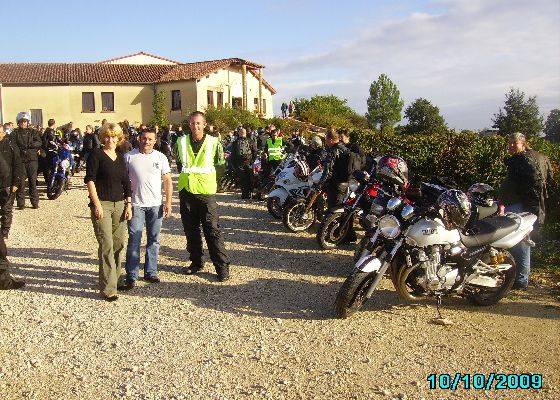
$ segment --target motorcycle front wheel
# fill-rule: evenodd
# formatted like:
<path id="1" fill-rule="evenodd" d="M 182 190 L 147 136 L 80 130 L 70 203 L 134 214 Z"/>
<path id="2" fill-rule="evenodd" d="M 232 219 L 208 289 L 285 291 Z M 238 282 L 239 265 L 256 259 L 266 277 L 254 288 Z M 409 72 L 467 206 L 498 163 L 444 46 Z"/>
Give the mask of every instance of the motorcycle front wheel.
<path id="1" fill-rule="evenodd" d="M 371 285 L 376 278 L 378 273 L 374 272 L 369 273 L 358 271 L 348 277 L 338 292 L 335 305 L 336 317 L 342 319 L 348 318 L 360 309 L 367 299 L 366 294 Z"/>
<path id="2" fill-rule="evenodd" d="M 59 176 L 55 178 L 53 183 L 51 187 L 47 189 L 47 198 L 51 200 L 54 200 L 58 198 L 61 194 L 65 186 L 65 184 L 63 181 L 62 177 Z"/>
<path id="3" fill-rule="evenodd" d="M 510 264 L 513 266 L 505 271 L 500 272 L 497 277 L 499 284 L 496 288 L 483 287 L 471 288 L 471 293 L 467 296 L 470 302 L 476 305 L 485 306 L 493 305 L 506 296 L 515 281 L 516 275 L 516 264 L 511 254 L 503 249 L 502 254 L 504 257 L 502 264 Z M 486 253 L 487 257 L 483 257 L 482 261 L 489 263 L 489 257 Z"/>
<path id="4" fill-rule="evenodd" d="M 321 224 L 318 230 L 316 238 L 318 243 L 321 248 L 326 250 L 336 248 L 344 240 L 348 233 L 350 228 L 350 224 L 341 225 L 347 217 L 346 213 L 337 212 L 326 215 Z"/>
<path id="5" fill-rule="evenodd" d="M 269 213 L 276 219 L 282 219 L 283 209 L 282 211 L 282 206 L 280 200 L 277 196 L 272 196 L 274 197 L 268 197 L 267 200 L 267 208 Z"/>
<path id="6" fill-rule="evenodd" d="M 283 211 L 283 223 L 288 230 L 292 232 L 301 232 L 310 228 L 314 223 L 316 219 L 316 212 L 314 208 L 312 208 L 306 211 L 306 199 L 296 199 L 288 204 Z"/>

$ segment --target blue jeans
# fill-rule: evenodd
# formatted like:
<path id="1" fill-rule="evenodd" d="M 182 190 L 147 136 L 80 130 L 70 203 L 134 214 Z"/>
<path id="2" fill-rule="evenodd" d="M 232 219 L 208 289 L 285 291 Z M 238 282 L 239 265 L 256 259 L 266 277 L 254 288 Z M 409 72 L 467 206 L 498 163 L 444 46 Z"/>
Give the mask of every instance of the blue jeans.
<path id="1" fill-rule="evenodd" d="M 519 243 L 513 247 L 508 250 L 512 255 L 515 261 L 516 265 L 516 283 L 522 286 L 526 286 L 528 285 L 530 270 L 530 259 L 531 247 L 524 240 Z M 506 207 L 505 212 L 511 212 L 518 213 L 523 211 L 522 203 L 516 203 Z"/>
<path id="2" fill-rule="evenodd" d="M 157 275 L 157 261 L 159 249 L 159 238 L 163 217 L 163 205 L 152 207 L 133 207 L 133 217 L 128 223 L 128 230 L 129 236 L 126 257 L 126 274 L 128 280 L 137 280 L 140 263 L 140 247 L 144 225 L 146 226 L 147 240 L 144 268 L 144 277 L 152 277 Z"/>

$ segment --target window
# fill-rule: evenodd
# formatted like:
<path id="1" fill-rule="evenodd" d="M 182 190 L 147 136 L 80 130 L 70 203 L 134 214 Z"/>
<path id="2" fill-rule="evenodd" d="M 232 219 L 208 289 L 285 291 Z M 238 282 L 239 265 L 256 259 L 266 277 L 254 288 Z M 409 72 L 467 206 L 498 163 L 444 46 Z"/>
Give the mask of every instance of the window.
<path id="1" fill-rule="evenodd" d="M 94 92 L 82 92 L 82 112 L 95 112 Z"/>
<path id="2" fill-rule="evenodd" d="M 223 99 L 223 92 L 217 92 L 217 107 L 219 108 L 223 107 L 224 104 Z"/>
<path id="3" fill-rule="evenodd" d="M 209 90 L 207 92 L 207 105 L 209 106 L 213 106 L 214 104 L 214 100 L 213 91 Z"/>
<path id="4" fill-rule="evenodd" d="M 43 125 L 43 118 L 42 109 L 31 109 L 31 120 L 30 122 L 32 125 L 42 127 Z"/>
<path id="5" fill-rule="evenodd" d="M 254 98 L 254 108 L 255 112 L 258 112 L 259 110 L 259 106 L 258 108 L 259 103 L 259 99 L 258 98 Z"/>
<path id="6" fill-rule="evenodd" d="M 174 111 L 181 110 L 181 91 L 179 90 L 172 90 L 171 93 L 171 102 L 172 102 L 171 106 L 171 110 Z"/>
<path id="7" fill-rule="evenodd" d="M 113 112 L 114 110 L 114 93 L 112 92 L 103 92 L 101 93 L 102 105 L 102 111 L 105 112 Z"/>
<path id="8" fill-rule="evenodd" d="M 237 109 L 242 109 L 242 98 L 240 97 L 232 97 L 232 108 Z"/>
<path id="9" fill-rule="evenodd" d="M 262 108 L 261 112 L 262 114 L 266 114 L 267 110 L 266 112 L 266 99 L 262 99 Z"/>

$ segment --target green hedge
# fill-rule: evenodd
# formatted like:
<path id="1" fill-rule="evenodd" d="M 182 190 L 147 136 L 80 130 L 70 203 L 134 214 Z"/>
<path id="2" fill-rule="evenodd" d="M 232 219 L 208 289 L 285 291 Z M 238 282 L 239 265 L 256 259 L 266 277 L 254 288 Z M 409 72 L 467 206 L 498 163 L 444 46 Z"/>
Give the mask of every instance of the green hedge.
<path id="1" fill-rule="evenodd" d="M 428 179 L 435 175 L 445 176 L 454 179 L 464 191 L 473 183 L 480 182 L 487 183 L 498 189 L 505 176 L 506 170 L 503 160 L 508 156 L 507 149 L 507 138 L 496 135 L 484 137 L 480 137 L 475 133 L 470 132 L 458 134 L 454 133 L 427 135 L 382 135 L 378 132 L 370 130 L 356 130 L 352 132 L 353 138 L 367 153 L 379 155 L 386 154 L 397 154 L 407 161 L 411 175 L 411 179 L 416 182 Z M 560 191 L 558 185 L 560 181 L 560 144 L 550 142 L 540 138 L 532 138 L 528 141 L 534 149 L 548 156 L 553 164 L 556 185 L 551 188 L 548 209 L 547 223 L 543 228 L 543 232 L 547 238 L 560 239 Z"/>

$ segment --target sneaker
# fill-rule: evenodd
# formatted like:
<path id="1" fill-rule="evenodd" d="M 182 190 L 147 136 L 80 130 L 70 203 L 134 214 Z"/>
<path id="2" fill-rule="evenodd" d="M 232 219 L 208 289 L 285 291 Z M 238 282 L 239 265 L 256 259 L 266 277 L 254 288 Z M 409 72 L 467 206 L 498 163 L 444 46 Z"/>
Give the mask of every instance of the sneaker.
<path id="1" fill-rule="evenodd" d="M 117 290 L 120 291 L 128 291 L 132 289 L 136 286 L 136 284 L 135 280 L 127 279 L 122 283 L 117 285 Z"/>
<path id="2" fill-rule="evenodd" d="M 218 281 L 223 282 L 224 282 L 230 279 L 230 275 L 229 266 L 228 265 L 218 268 L 216 268 L 218 277 Z"/>
<path id="3" fill-rule="evenodd" d="M 39 207 L 39 205 L 37 204 L 35 204 L 33 205 L 32 206 L 33 209 L 38 209 Z"/>
<path id="4" fill-rule="evenodd" d="M 145 275 L 144 280 L 151 283 L 159 283 L 161 282 L 160 278 L 156 275 L 152 276 L 146 276 Z"/>
<path id="5" fill-rule="evenodd" d="M 3 233 L 2 231 L 2 236 L 4 239 L 8 239 L 9 235 L 9 232 L 5 231 Z"/>
<path id="6" fill-rule="evenodd" d="M 188 267 L 183 269 L 183 273 L 187 275 L 194 275 L 202 271 L 203 267 L 204 266 L 192 264 Z"/>
<path id="7" fill-rule="evenodd" d="M 103 299 L 108 302 L 113 302 L 117 300 L 118 300 L 118 296 L 116 295 L 112 295 L 114 296 L 103 296 Z"/>
<path id="8" fill-rule="evenodd" d="M 18 210 L 22 210 L 25 209 L 25 205 L 19 205 L 17 206 Z"/>

